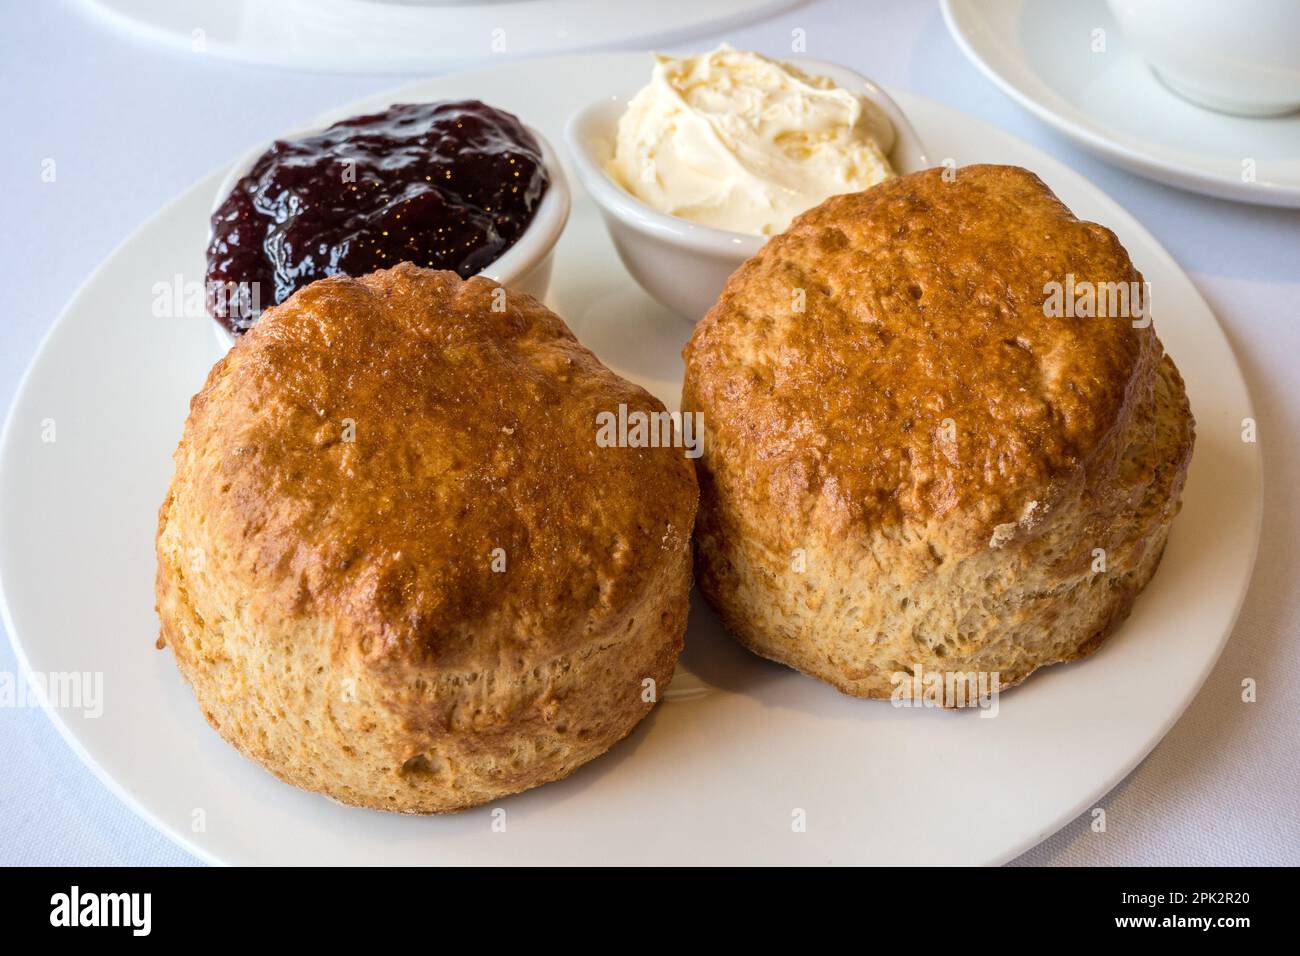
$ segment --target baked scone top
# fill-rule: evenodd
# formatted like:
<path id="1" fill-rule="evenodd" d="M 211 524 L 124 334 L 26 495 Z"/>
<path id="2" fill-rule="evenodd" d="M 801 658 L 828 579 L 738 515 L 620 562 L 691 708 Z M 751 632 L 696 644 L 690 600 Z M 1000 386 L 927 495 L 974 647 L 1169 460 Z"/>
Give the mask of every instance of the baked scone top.
<path id="1" fill-rule="evenodd" d="M 598 447 L 596 415 L 625 403 L 630 409 L 661 411 L 659 400 L 605 368 L 543 304 L 490 282 L 404 264 L 357 279 L 339 277 L 318 281 L 270 311 L 215 367 L 194 401 L 176 456 L 176 477 L 160 521 L 178 520 L 257 607 L 256 619 L 318 619 L 329 639 L 377 664 L 400 661 L 469 668 L 563 653 L 599 637 L 605 624 L 643 599 L 666 552 L 678 553 L 690 533 L 697 496 L 693 468 L 680 449 Z"/>
<path id="2" fill-rule="evenodd" d="M 1035 175 L 1017 167 L 984 165 L 959 168 L 946 179 L 941 167 L 898 178 L 863 192 L 834 197 L 804 214 L 736 272 L 687 345 L 683 409 L 705 411 L 705 471 L 733 495 L 747 496 L 795 535 L 810 522 L 837 532 L 850 528 L 920 532 L 939 545 L 965 550 L 988 545 L 991 529 L 1049 508 L 1055 488 L 1090 466 L 1113 466 L 1115 436 L 1152 382 L 1161 347 L 1151 329 L 1134 329 L 1134 316 L 1080 317 L 1047 314 L 1048 283 L 1142 283 L 1115 234 L 1099 225 L 1077 220 Z"/>

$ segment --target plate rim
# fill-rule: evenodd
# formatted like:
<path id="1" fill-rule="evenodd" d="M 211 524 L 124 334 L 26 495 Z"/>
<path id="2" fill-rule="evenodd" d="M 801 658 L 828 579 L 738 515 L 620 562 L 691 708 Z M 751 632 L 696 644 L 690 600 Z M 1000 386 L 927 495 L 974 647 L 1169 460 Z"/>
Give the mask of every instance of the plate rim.
<path id="1" fill-rule="evenodd" d="M 231 64 L 297 72 L 323 72 L 338 76 L 386 75 L 400 77 L 432 70 L 454 73 L 473 71 L 491 54 L 407 55 L 391 59 L 371 56 L 340 63 L 320 54 L 291 49 L 284 57 L 270 57 L 264 48 L 248 49 L 228 42 L 208 43 L 208 50 Z M 648 45 L 669 46 L 766 20 L 803 4 L 808 0 L 753 0 L 752 6 L 713 14 L 684 26 L 637 29 L 612 40 L 614 48 L 637 51 Z M 185 37 L 169 28 L 168 24 L 136 15 L 122 9 L 122 0 L 75 0 L 86 16 L 132 39 L 154 45 L 173 53 L 186 47 Z M 599 54 L 610 47 L 585 43 L 506 54 L 511 62 L 526 59 Z M 584 7 L 603 12 L 608 5 L 600 0 L 554 0 L 564 6 L 559 14 L 574 14 Z M 455 0 L 437 5 L 445 8 L 464 7 L 466 0 Z M 235 13 L 242 13 L 242 5 L 257 0 L 236 0 Z M 191 5 L 204 1 L 223 7 L 222 0 L 187 0 Z M 389 12 L 396 16 L 418 16 L 418 11 Z M 502 0 L 502 4 L 520 4 L 523 0 Z M 693 6 L 686 0 L 675 0 L 685 7 Z"/>
<path id="2" fill-rule="evenodd" d="M 1214 669 L 1235 630 L 1250 587 L 1259 552 L 1263 519 L 1264 479 L 1262 451 L 1256 442 L 1249 452 L 1255 509 L 1250 551 L 1225 628 L 1195 681 L 1190 682 L 1181 702 L 1111 778 L 1091 786 L 1068 811 L 1058 816 L 1046 830 L 1030 834 L 983 861 L 984 865 L 999 865 L 1020 855 L 1055 834 L 1079 816 L 1095 799 L 1109 792 L 1154 750 L 1183 715 Z M 19 380 L 0 432 L 0 498 L 7 490 L 5 459 L 14 433 L 17 410 L 31 388 L 34 373 L 68 315 L 123 252 L 167 213 L 197 193 L 210 192 L 228 167 L 239 160 L 237 155 L 194 181 L 129 232 L 80 284 L 46 331 Z M 1141 221 L 1082 173 L 1040 147 L 984 119 L 911 90 L 881 84 L 892 97 L 922 102 L 999 130 L 1035 158 L 1040 157 L 1068 170 L 1126 219 L 1126 225 L 1185 280 L 1213 320 L 1213 326 L 1230 360 L 1245 397 L 1244 413 L 1253 415 L 1255 405 L 1247 378 L 1223 326 L 1187 273 Z M 197 858 L 214 865 L 240 865 L 237 859 L 225 859 L 160 818 L 98 762 L 58 711 L 43 698 L 40 705 L 81 762 L 137 816 Z M 519 68 L 520 63 L 510 62 L 410 81 L 333 107 L 317 116 L 324 117 L 389 97 L 399 97 L 433 82 Z M 32 666 L 14 622 L 0 564 L 0 613 L 25 680 Z M 586 54 L 574 53 L 528 61 L 530 66 L 580 59 L 612 61 L 645 55 L 642 50 Z M 7 536 L 7 528 L 0 522 L 0 542 Z"/>
<path id="3" fill-rule="evenodd" d="M 967 0 L 940 0 L 940 7 L 949 34 L 967 59 L 1006 96 L 1043 123 L 1106 160 L 1124 169 L 1168 186 L 1217 198 L 1273 208 L 1300 208 L 1300 185 L 1273 184 L 1252 187 L 1237 180 L 1178 162 L 1159 159 L 1107 136 L 1064 115 L 1024 89 L 998 67 L 977 45 L 973 36 L 962 28 L 961 15 L 977 8 Z"/>
<path id="4" fill-rule="evenodd" d="M 42 335 L 15 387 L 0 430 L 0 500 L 7 496 L 6 468 L 3 463 L 13 437 L 17 409 L 30 387 L 34 372 L 68 314 L 123 251 L 171 209 L 183 202 L 198 189 L 217 183 L 216 177 L 233 164 L 233 159 L 202 175 L 137 224 L 116 244 L 79 284 Z M 43 693 L 38 695 L 40 709 L 51 722 L 59 735 L 93 776 L 130 810 L 153 829 L 209 865 L 224 866 L 236 865 L 220 858 L 165 823 L 99 763 Z M 6 583 L 0 566 L 0 618 L 23 679 L 30 688 L 37 686 L 30 679 L 32 667 L 11 612 Z M 4 509 L 0 507 L 0 543 L 6 538 L 8 530 L 4 523 Z"/>

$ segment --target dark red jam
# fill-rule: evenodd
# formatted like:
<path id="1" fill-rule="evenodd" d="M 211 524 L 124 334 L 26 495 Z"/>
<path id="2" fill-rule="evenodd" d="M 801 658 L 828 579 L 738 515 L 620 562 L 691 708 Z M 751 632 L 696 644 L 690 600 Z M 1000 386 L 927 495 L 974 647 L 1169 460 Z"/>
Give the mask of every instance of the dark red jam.
<path id="1" fill-rule="evenodd" d="M 251 326 L 262 309 L 283 302 L 298 288 L 336 273 L 357 276 L 407 261 L 426 267 L 456 270 L 464 279 L 480 271 L 515 243 L 528 225 L 549 184 L 539 144 L 515 116 L 474 100 L 395 105 L 383 113 L 347 119 L 304 139 L 276 142 L 262 155 L 211 217 L 212 237 L 207 253 L 208 310 L 237 336 Z"/>

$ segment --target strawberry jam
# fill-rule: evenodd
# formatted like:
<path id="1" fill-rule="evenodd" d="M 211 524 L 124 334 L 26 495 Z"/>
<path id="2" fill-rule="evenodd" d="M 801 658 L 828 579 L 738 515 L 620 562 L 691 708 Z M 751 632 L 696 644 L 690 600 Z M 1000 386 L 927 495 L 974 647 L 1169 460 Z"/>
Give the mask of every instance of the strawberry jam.
<path id="1" fill-rule="evenodd" d="M 406 261 L 425 267 L 454 270 L 466 279 L 492 263 L 523 234 L 550 183 L 538 142 L 514 116 L 473 100 L 396 105 L 383 112 L 342 121 L 315 135 L 272 144 L 211 216 L 212 236 L 207 252 L 208 305 L 213 316 L 238 336 L 251 325 L 261 308 L 283 302 L 297 289 L 323 277 L 339 274 L 357 276 Z"/>

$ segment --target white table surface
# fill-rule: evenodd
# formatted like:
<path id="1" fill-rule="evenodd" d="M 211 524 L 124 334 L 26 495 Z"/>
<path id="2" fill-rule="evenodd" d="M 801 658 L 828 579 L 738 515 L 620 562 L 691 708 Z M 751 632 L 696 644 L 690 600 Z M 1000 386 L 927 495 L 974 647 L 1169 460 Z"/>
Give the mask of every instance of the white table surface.
<path id="1" fill-rule="evenodd" d="M 1097 805 L 1106 808 L 1106 832 L 1092 832 L 1088 813 L 1015 862 L 1025 864 L 1300 864 L 1300 511 L 1295 500 L 1300 429 L 1300 213 L 1217 201 L 1159 185 L 1108 166 L 1052 132 L 1012 104 L 966 61 L 946 32 L 937 6 L 923 0 L 821 0 L 726 35 L 735 46 L 788 56 L 792 29 L 806 31 L 807 55 L 841 62 L 888 84 L 908 88 L 995 123 L 1064 160 L 1130 209 L 1174 255 L 1218 314 L 1247 377 L 1254 401 L 1265 465 L 1265 523 L 1256 573 L 1236 631 L 1198 698 L 1148 759 Z M 0 286 L 5 292 L 0 328 L 0 407 L 6 407 L 41 338 L 83 280 L 129 233 L 197 179 L 252 146 L 329 108 L 404 82 L 404 77 L 333 76 L 237 66 L 204 54 L 181 54 L 146 46 L 103 28 L 70 0 L 6 5 L 0 40 L 0 96 L 2 100 Z M 0 864 L 185 864 L 197 861 L 139 820 L 84 768 L 39 709 L 0 709 Z M 1258 702 L 1243 704 L 1239 687 L 1247 676 L 1258 683 Z M 9 644 L 0 644 L 0 671 L 16 671 Z M 57 161 L 56 183 L 42 183 L 42 161 Z M 705 35 L 682 49 L 703 48 L 724 37 Z"/>

